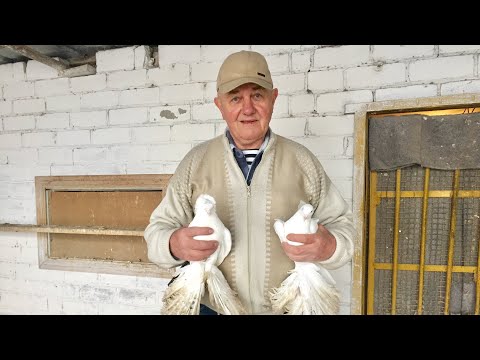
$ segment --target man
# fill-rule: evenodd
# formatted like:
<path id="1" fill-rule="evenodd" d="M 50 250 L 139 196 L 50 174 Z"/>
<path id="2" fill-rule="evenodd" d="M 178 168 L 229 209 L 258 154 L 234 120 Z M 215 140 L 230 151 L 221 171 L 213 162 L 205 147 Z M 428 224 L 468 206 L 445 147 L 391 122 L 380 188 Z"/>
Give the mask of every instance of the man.
<path id="1" fill-rule="evenodd" d="M 344 200 L 331 182 L 317 158 L 302 145 L 273 133 L 269 127 L 278 91 L 274 86 L 267 62 L 261 54 L 251 51 L 240 51 L 227 57 L 220 68 L 217 79 L 217 96 L 214 101 L 227 125 L 226 133 L 198 145 L 190 151 L 180 163 L 168 186 L 165 196 L 153 213 L 145 232 L 149 259 L 165 269 L 181 265 L 187 261 L 203 260 L 213 253 L 217 246 L 217 241 L 199 241 L 192 238 L 197 235 L 208 235 L 212 229 L 201 227 L 187 227 L 193 218 L 193 207 L 198 196 L 205 193 L 215 197 L 217 204 L 217 213 L 232 235 L 232 251 L 219 267 L 249 313 L 260 314 L 272 312 L 269 297 L 272 289 L 279 286 L 294 266 L 294 261 L 318 262 L 327 269 L 338 268 L 350 260 L 353 252 L 353 233 L 352 214 Z M 288 240 L 303 243 L 303 246 L 291 246 L 287 242 L 281 243 L 273 228 L 276 219 L 286 220 L 297 211 L 300 201 L 310 203 L 315 209 L 313 217 L 320 219 L 318 231 L 314 234 L 289 234 Z M 210 307 L 207 293 L 201 302 Z"/>

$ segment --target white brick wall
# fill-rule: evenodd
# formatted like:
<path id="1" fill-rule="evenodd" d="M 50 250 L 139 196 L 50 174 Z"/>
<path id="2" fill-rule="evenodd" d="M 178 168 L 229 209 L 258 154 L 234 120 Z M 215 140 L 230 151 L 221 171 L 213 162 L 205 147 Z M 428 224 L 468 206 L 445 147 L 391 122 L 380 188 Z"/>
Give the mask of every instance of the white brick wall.
<path id="1" fill-rule="evenodd" d="M 59 77 L 57 71 L 36 61 L 0 65 L 0 223 L 36 223 L 36 211 L 34 185 L 35 176 L 108 174 L 173 173 L 181 160 L 194 144 L 225 132 L 225 124 L 214 104 L 216 72 L 224 57 L 234 51 L 249 49 L 262 52 L 269 61 L 275 86 L 279 91 L 271 127 L 275 131 L 304 144 L 317 155 L 334 184 L 350 204 L 352 199 L 353 157 L 353 114 L 347 113 L 366 102 L 479 92 L 478 56 L 480 45 L 365 45 L 343 46 L 299 45 L 159 45 L 159 67 L 150 68 L 145 46 L 134 46 L 97 53 L 97 75 L 73 78 Z M 159 314 L 161 297 L 169 279 L 42 270 L 38 268 L 36 234 L 0 232 L 0 313 L 31 314 Z M 349 313 L 350 299 L 351 265 L 332 272 L 342 294 L 342 313 Z"/>

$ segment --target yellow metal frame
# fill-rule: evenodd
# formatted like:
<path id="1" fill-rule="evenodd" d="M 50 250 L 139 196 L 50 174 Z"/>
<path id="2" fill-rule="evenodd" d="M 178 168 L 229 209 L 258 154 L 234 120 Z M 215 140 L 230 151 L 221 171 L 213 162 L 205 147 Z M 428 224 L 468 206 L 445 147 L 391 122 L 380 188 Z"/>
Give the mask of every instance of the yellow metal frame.
<path id="1" fill-rule="evenodd" d="M 473 266 L 433 265 L 425 265 L 426 216 L 428 212 L 428 198 L 434 197 L 457 198 L 480 197 L 480 191 L 450 190 L 441 191 L 428 189 L 429 173 L 427 169 L 424 187 L 424 191 L 382 191 L 376 192 L 376 173 L 368 170 L 368 120 L 369 116 L 396 115 L 403 112 L 425 113 L 435 111 L 435 115 L 446 113 L 461 113 L 459 109 L 480 107 L 480 94 L 461 94 L 448 96 L 377 102 L 359 105 L 355 109 L 354 150 L 353 205 L 354 223 L 355 227 L 354 254 L 352 263 L 351 314 L 373 314 L 374 282 L 374 269 L 393 269 L 394 264 L 383 264 L 374 262 L 375 250 L 375 229 L 376 223 L 375 210 L 382 198 L 387 197 L 395 198 L 397 207 L 397 198 L 422 198 L 423 202 L 420 253 L 420 264 L 402 264 L 395 260 L 395 273 L 399 270 L 419 271 L 418 313 L 422 314 L 424 272 L 435 271 L 450 272 L 450 282 L 452 273 L 459 272 L 474 273 L 477 284 L 480 284 L 480 245 L 479 249 L 479 258 L 477 266 Z M 477 285 L 475 314 L 480 314 L 480 286 Z M 454 239 L 450 236 L 449 249 L 454 246 Z M 394 304 L 395 300 L 392 292 L 392 313 L 395 313 Z M 396 290 L 396 281 L 392 281 L 392 285 Z M 369 236 L 367 242 L 367 223 Z"/>

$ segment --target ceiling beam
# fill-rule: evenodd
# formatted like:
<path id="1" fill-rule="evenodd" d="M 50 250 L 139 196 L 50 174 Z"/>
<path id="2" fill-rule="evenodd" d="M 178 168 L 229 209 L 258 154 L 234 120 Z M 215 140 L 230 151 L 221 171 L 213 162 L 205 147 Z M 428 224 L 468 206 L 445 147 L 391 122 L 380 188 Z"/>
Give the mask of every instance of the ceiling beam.
<path id="1" fill-rule="evenodd" d="M 58 71 L 66 70 L 69 66 L 60 61 L 54 59 L 34 50 L 27 46 L 21 45 L 3 45 L 3 47 L 7 48 L 15 52 L 44 64 L 57 70 Z"/>

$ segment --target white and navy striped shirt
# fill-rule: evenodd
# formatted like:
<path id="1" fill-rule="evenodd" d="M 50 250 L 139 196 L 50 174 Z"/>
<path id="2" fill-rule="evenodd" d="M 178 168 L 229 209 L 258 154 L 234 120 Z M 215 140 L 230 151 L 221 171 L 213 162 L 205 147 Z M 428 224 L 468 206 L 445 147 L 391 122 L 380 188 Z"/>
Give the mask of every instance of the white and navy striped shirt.
<path id="1" fill-rule="evenodd" d="M 237 148 L 235 143 L 230 133 L 227 127 L 225 131 L 228 139 L 234 156 L 249 186 L 254 172 L 262 157 L 264 149 L 265 149 L 269 141 L 270 137 L 270 129 L 268 130 L 264 140 L 260 148 L 256 149 L 241 150 Z"/>

